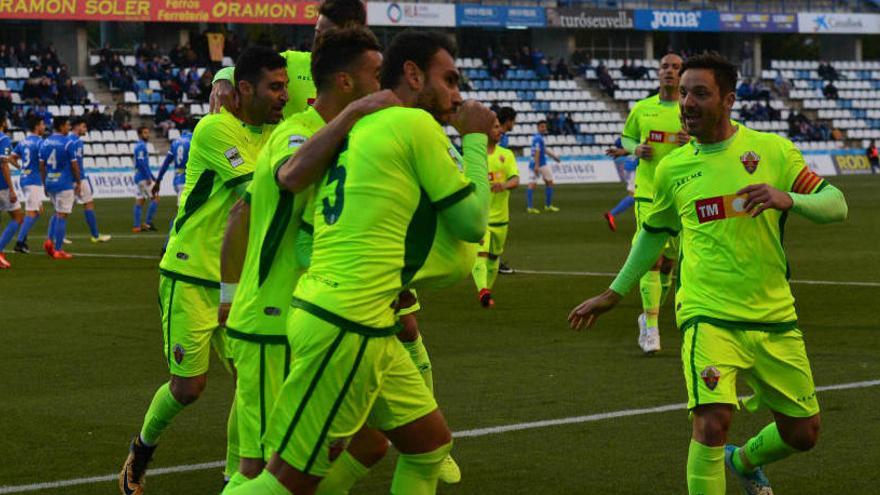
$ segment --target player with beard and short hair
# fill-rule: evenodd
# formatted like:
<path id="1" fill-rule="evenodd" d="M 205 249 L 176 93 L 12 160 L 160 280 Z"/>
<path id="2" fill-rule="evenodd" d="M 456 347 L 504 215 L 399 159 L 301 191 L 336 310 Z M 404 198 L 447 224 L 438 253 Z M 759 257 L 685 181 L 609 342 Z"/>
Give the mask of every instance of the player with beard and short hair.
<path id="1" fill-rule="evenodd" d="M 157 389 L 146 414 L 140 434 L 132 440 L 129 454 L 120 473 L 119 485 L 122 495 L 139 495 L 143 493 L 145 472 L 162 433 L 184 408 L 198 399 L 205 388 L 211 347 L 215 347 L 225 365 L 229 357 L 223 330 L 217 324 L 217 314 L 220 302 L 220 251 L 228 214 L 250 180 L 260 151 L 282 116 L 282 110 L 287 100 L 287 73 L 284 59 L 265 47 L 250 47 L 237 60 L 236 77 L 240 104 L 237 109 L 206 116 L 200 120 L 193 134 L 184 189 L 166 251 L 160 263 L 159 295 L 165 356 L 171 379 Z M 227 433 L 235 444 L 238 432 L 233 412 Z M 237 448 L 232 448 L 228 462 L 237 471 Z"/>
<path id="2" fill-rule="evenodd" d="M 88 131 L 88 126 L 86 120 L 80 116 L 71 120 L 71 129 L 69 135 L 77 160 L 80 165 L 81 185 L 80 191 L 76 198 L 77 203 L 83 205 L 85 218 L 90 234 L 90 240 L 94 243 L 101 243 L 110 241 L 112 236 L 105 234 L 100 234 L 98 227 L 93 196 L 93 190 L 91 182 L 86 172 L 84 164 L 84 144 L 82 138 Z"/>
<path id="3" fill-rule="evenodd" d="M 573 330 L 592 326 L 599 315 L 613 308 L 655 262 L 670 235 L 681 235 L 682 254 L 676 300 L 676 320 L 682 331 L 681 356 L 690 412 L 693 419 L 687 466 L 687 483 L 689 494 L 719 495 L 725 493 L 725 464 L 748 495 L 764 495 L 774 493 L 761 467 L 812 448 L 817 443 L 820 424 L 819 407 L 809 361 L 788 280 L 789 270 L 783 246 L 784 225 L 792 212 L 818 223 L 841 222 L 848 216 L 844 194 L 810 170 L 797 146 L 777 134 L 754 131 L 729 120 L 735 101 L 737 67 L 716 53 L 691 56 L 681 67 L 680 102 L 684 129 L 695 139 L 670 153 L 658 164 L 654 180 L 654 205 L 634 243 L 628 259 L 608 290 L 576 307 L 568 317 Z M 738 407 L 737 378 L 741 375 L 756 394 L 742 402 L 748 411 L 769 408 L 775 419 L 742 447 L 725 445 L 734 409 Z"/>
<path id="4" fill-rule="evenodd" d="M 495 114 L 475 101 L 462 102 L 458 87 L 460 76 L 454 64 L 455 47 L 445 34 L 407 30 L 394 39 L 385 54 L 381 85 L 394 91 L 404 105 L 383 110 L 362 118 L 352 129 L 317 191 L 313 250 L 309 270 L 299 281 L 287 325 L 294 361 L 263 440 L 275 452 L 264 473 L 229 494 L 312 494 L 332 461 L 364 424 L 382 431 L 401 452 L 390 492 L 434 494 L 441 466 L 451 450 L 451 433 L 427 385 L 396 335 L 401 330 L 395 314 L 400 290 L 414 287 L 445 286 L 466 276 L 475 259 L 475 244 L 486 233 L 489 193 L 486 164 L 486 140 Z M 439 123 L 452 123 L 463 137 L 463 159 L 449 140 Z"/>
<path id="5" fill-rule="evenodd" d="M 636 227 L 636 236 L 640 230 L 652 207 L 655 169 L 663 157 L 688 142 L 689 136 L 682 130 L 678 100 L 679 76 L 682 60 L 678 55 L 668 54 L 660 60 L 658 71 L 659 90 L 657 94 L 637 102 L 627 118 L 621 138 L 622 147 L 639 160 L 635 173 L 634 200 Z M 637 320 L 639 328 L 638 344 L 645 354 L 651 355 L 661 350 L 658 322 L 660 309 L 668 294 L 672 279 L 672 273 L 678 254 L 678 244 L 672 239 L 653 268 L 645 274 L 639 284 L 643 311 Z"/>

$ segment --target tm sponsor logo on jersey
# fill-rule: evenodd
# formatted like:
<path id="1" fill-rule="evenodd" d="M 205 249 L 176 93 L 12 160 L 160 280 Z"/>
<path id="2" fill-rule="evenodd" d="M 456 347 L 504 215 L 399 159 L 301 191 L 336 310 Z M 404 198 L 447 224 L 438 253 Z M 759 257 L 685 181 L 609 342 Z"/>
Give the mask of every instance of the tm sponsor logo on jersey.
<path id="1" fill-rule="evenodd" d="M 749 215 L 745 208 L 745 204 L 747 199 L 747 195 L 741 195 L 732 194 L 697 200 L 695 204 L 696 213 L 699 223 L 703 223 L 730 218 Z"/>
<path id="2" fill-rule="evenodd" d="M 700 27 L 702 16 L 702 12 L 659 11 L 653 11 L 653 18 L 650 25 L 652 29 L 665 28 L 690 28 L 695 29 Z"/>

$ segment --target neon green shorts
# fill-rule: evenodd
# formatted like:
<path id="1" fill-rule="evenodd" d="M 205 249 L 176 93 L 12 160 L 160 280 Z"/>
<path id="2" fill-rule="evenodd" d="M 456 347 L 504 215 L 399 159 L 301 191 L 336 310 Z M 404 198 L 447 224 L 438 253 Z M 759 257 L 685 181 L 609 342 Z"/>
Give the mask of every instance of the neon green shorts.
<path id="1" fill-rule="evenodd" d="M 489 224 L 484 238 L 481 240 L 478 252 L 483 253 L 488 253 L 494 256 L 500 256 L 503 252 L 508 234 L 508 223 L 502 224 Z"/>
<path id="2" fill-rule="evenodd" d="M 637 235 L 642 229 L 642 223 L 648 216 L 653 205 L 652 201 L 647 201 L 643 199 L 636 199 L 634 206 L 634 213 L 636 225 L 636 229 L 632 240 L 634 242 Z M 664 257 L 671 260 L 677 260 L 679 256 L 679 236 L 670 236 L 661 254 Z"/>
<path id="3" fill-rule="evenodd" d="M 323 476 L 354 434 L 364 425 L 386 431 L 411 423 L 437 409 L 437 404 L 406 350 L 394 335 L 371 337 L 345 330 L 304 310 L 292 308 L 288 320 L 288 332 L 294 357 L 291 372 L 283 386 L 263 439 L 266 447 L 279 453 L 284 460 L 297 469 L 307 474 Z"/>
<path id="4" fill-rule="evenodd" d="M 211 347 L 213 346 L 226 367 L 228 358 L 224 333 L 218 325 L 217 318 L 219 303 L 219 289 L 187 282 L 161 274 L 159 286 L 159 299 L 164 340 L 164 350 L 170 373 L 175 376 L 190 377 L 202 375 L 208 371 Z"/>
<path id="5" fill-rule="evenodd" d="M 248 335 L 232 331 L 227 333 L 228 347 L 237 372 L 235 399 L 240 444 L 239 453 L 241 457 L 267 461 L 271 453 L 264 448 L 262 441 L 269 415 L 276 402 L 285 378 L 289 373 L 291 362 L 291 350 L 286 337 Z"/>
<path id="6" fill-rule="evenodd" d="M 717 403 L 738 405 L 736 390 L 736 378 L 741 372 L 755 395 L 743 401 L 748 411 L 755 411 L 762 406 L 792 417 L 809 417 L 819 413 L 819 408 L 809 362 L 806 352 L 802 332 L 795 328 L 787 331 L 771 332 L 760 330 L 725 328 L 704 321 L 687 325 L 683 333 L 682 360 L 688 396 L 688 408 L 692 409 L 699 405 Z"/>

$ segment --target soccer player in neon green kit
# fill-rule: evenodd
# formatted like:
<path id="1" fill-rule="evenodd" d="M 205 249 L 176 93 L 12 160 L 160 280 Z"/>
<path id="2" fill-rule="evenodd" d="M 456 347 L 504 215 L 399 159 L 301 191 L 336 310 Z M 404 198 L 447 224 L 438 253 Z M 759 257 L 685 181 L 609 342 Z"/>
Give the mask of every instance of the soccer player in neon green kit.
<path id="1" fill-rule="evenodd" d="M 314 106 L 287 118 L 275 131 L 260 155 L 252 181 L 245 196 L 233 209 L 225 235 L 221 263 L 222 287 L 234 296 L 231 310 L 226 300 L 221 300 L 220 324 L 226 326 L 233 362 L 237 371 L 236 400 L 241 460 L 239 470 L 226 486 L 227 491 L 261 473 L 271 452 L 265 449 L 261 440 L 268 414 L 272 409 L 291 362 L 291 351 L 286 334 L 286 321 L 292 293 L 301 272 L 307 267 L 309 247 L 303 247 L 308 225 L 301 221 L 304 210 L 312 197 L 312 185 L 293 193 L 277 182 L 276 175 L 285 175 L 289 160 L 312 135 L 339 116 L 334 125 L 348 131 L 360 116 L 398 101 L 380 94 L 351 103 L 357 99 L 378 91 L 382 57 L 378 41 L 364 26 L 340 30 L 330 29 L 318 37 L 311 58 L 313 75 L 318 91 Z M 380 437 L 381 453 L 387 448 L 387 441 Z"/>
<path id="2" fill-rule="evenodd" d="M 313 253 L 309 272 L 301 278 L 295 293 L 288 328 L 295 359 L 264 438 L 268 446 L 276 451 L 262 475 L 230 492 L 234 494 L 312 494 L 332 460 L 363 423 L 381 430 L 401 452 L 391 488 L 393 494 L 434 494 L 441 465 L 451 449 L 451 434 L 427 386 L 398 338 L 395 311 L 399 290 L 413 286 L 447 285 L 467 275 L 475 259 L 475 244 L 486 233 L 489 193 L 486 165 L 486 142 L 495 114 L 475 101 L 462 103 L 458 88 L 459 74 L 454 65 L 454 47 L 444 34 L 410 30 L 397 36 L 385 54 L 381 85 L 394 90 L 405 106 L 386 109 L 358 121 L 318 189 Z M 439 123 L 452 122 L 463 137 L 464 158 L 452 146 Z"/>
<path id="3" fill-rule="evenodd" d="M 147 412 L 140 434 L 135 437 L 119 477 L 120 492 L 126 495 L 144 494 L 144 475 L 160 436 L 180 411 L 198 399 L 206 385 L 210 350 L 213 344 L 225 362 L 227 358 L 225 337 L 216 320 L 220 298 L 220 250 L 229 211 L 252 176 L 258 154 L 282 115 L 282 110 L 287 100 L 287 73 L 284 59 L 269 49 L 254 47 L 246 50 L 237 61 L 236 76 L 240 104 L 237 109 L 207 116 L 200 121 L 193 134 L 185 184 L 178 211 L 160 267 L 159 299 L 161 306 L 164 350 L 171 379 L 158 389 Z M 229 434 L 234 437 L 238 430 L 230 427 Z"/>
<path id="4" fill-rule="evenodd" d="M 689 136 L 683 131 L 679 116 L 679 71 L 683 60 L 678 55 L 668 54 L 660 60 L 658 75 L 660 86 L 657 94 L 637 102 L 626 120 L 621 139 L 624 149 L 640 159 L 636 171 L 634 197 L 635 204 L 636 234 L 641 228 L 642 223 L 650 212 L 654 197 L 653 183 L 656 166 L 665 156 L 687 142 Z M 678 255 L 676 243 L 670 242 L 652 268 L 639 281 L 643 312 L 638 319 L 639 331 L 638 344 L 646 354 L 655 353 L 661 349 L 658 323 L 660 308 L 670 287 L 674 262 Z"/>
<path id="5" fill-rule="evenodd" d="M 519 184 L 518 170 L 514 153 L 499 144 L 503 130 L 501 123 L 497 118 L 489 135 L 488 150 L 488 164 L 489 180 L 492 192 L 487 233 L 482 241 L 473 270 L 473 277 L 477 287 L 480 304 L 486 309 L 495 305 L 491 290 L 499 272 L 499 260 L 507 239 L 509 219 L 509 204 L 510 190 L 515 189 Z"/>
<path id="6" fill-rule="evenodd" d="M 568 317 L 573 329 L 593 326 L 598 316 L 614 307 L 656 260 L 670 234 L 682 236 L 680 280 L 676 295 L 677 321 L 683 332 L 682 359 L 693 428 L 687 463 L 687 481 L 689 494 L 717 495 L 725 493 L 725 463 L 747 494 L 773 494 L 762 466 L 812 448 L 817 443 L 820 419 L 814 384 L 788 281 L 788 268 L 782 242 L 785 221 L 793 211 L 817 223 L 844 221 L 848 210 L 842 193 L 810 170 L 796 146 L 782 136 L 754 131 L 729 120 L 735 99 L 737 68 L 717 53 L 693 56 L 682 65 L 680 96 L 683 125 L 694 141 L 663 158 L 655 176 L 655 203 L 622 270 L 607 291 L 577 306 Z M 756 394 L 744 403 L 748 410 L 767 407 L 776 419 L 743 446 L 725 445 L 733 410 L 737 406 L 736 379 L 741 372 Z"/>

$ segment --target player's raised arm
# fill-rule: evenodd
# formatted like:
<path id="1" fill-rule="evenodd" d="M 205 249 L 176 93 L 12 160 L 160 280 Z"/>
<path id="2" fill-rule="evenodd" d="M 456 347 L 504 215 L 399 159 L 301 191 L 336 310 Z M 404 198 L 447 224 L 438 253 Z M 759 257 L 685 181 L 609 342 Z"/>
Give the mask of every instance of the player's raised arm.
<path id="1" fill-rule="evenodd" d="M 385 90 L 364 97 L 348 105 L 340 114 L 308 140 L 277 170 L 276 179 L 280 187 L 295 193 L 300 192 L 320 179 L 330 165 L 339 147 L 355 123 L 362 117 L 385 108 L 401 104 L 399 98 L 390 90 Z"/>

